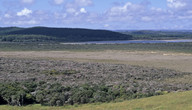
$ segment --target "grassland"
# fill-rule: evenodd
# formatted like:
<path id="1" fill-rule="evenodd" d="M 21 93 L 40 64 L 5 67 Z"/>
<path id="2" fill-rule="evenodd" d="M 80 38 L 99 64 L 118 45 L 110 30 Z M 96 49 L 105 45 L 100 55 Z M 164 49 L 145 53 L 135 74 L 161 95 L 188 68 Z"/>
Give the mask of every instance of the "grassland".
<path id="1" fill-rule="evenodd" d="M 0 59 L 13 59 L 13 61 L 17 61 L 16 59 L 23 59 L 27 61 L 32 59 L 41 61 L 45 60 L 44 62 L 48 60 L 61 61 L 73 61 L 88 64 L 97 63 L 104 64 L 117 64 L 136 65 L 144 67 L 170 69 L 175 70 L 179 73 L 186 72 L 192 73 L 192 67 L 191 69 L 192 61 L 192 43 L 178 43 L 156 44 L 108 44 L 98 45 L 94 44 L 90 45 L 68 45 L 48 43 L 0 43 Z M 93 104 L 79 105 L 59 107 L 49 107 L 38 105 L 33 105 L 22 107 L 13 107 L 5 105 L 0 106 L 0 110 L 10 110 L 15 109 L 22 110 L 34 110 L 39 109 L 46 110 L 50 110 L 54 109 L 59 110 L 63 109 L 80 110 L 127 110 L 165 110 L 163 109 L 172 110 L 188 110 L 192 109 L 192 97 L 191 99 L 192 91 L 186 92 L 171 93 L 166 95 L 150 97 L 150 98 L 137 99 L 129 101 L 105 103 L 101 104 Z M 182 84 L 187 87 L 191 87 L 192 81 L 191 83 L 192 74 L 188 74 L 181 77 L 169 78 L 162 80 L 162 82 L 173 85 Z M 16 66 L 20 63 L 15 63 Z M 11 75 L 16 75 L 15 73 Z"/>
<path id="2" fill-rule="evenodd" d="M 188 53 L 192 53 L 192 43 L 168 43 L 150 44 L 98 44 L 89 44 L 75 45 L 55 43 L 26 43 L 0 42 L 0 51 L 99 51 L 112 50 L 116 50 L 135 51 L 167 51 L 171 52 Z"/>
<path id="3" fill-rule="evenodd" d="M 192 67 L 191 69 L 192 61 L 192 54 L 188 53 L 169 52 L 165 51 L 143 51 L 115 50 L 108 50 L 104 51 L 56 51 L 15 51 L 7 52 L 1 51 L 0 53 L 0 57 L 22 58 L 26 58 L 45 59 L 64 60 L 72 61 L 85 62 L 89 62 L 108 63 L 136 65 L 147 67 L 152 67 L 163 68 L 172 69 L 184 72 L 192 72 Z"/>
<path id="4" fill-rule="evenodd" d="M 154 67 L 163 68 L 173 69 L 184 72 L 192 72 L 192 67 L 191 69 L 192 61 L 192 43 L 178 43 L 156 44 L 108 44 L 98 45 L 94 44 L 88 45 L 65 45 L 57 43 L 56 44 L 52 43 L 0 43 L 0 56 L 3 57 L 8 57 L 39 58 L 47 58 L 51 59 L 76 61 L 91 62 L 113 63 L 134 65 Z"/>
<path id="5" fill-rule="evenodd" d="M 0 106 L 0 109 L 3 110 L 38 110 L 36 109 L 41 110 L 191 110 L 192 108 L 192 101 L 191 94 L 192 96 L 192 91 L 186 91 L 188 92 L 184 92 L 172 93 L 160 96 L 155 96 L 147 98 L 131 100 L 130 101 L 116 102 L 107 103 L 99 104 L 93 104 L 77 105 L 73 106 L 55 107 L 50 107 L 38 105 L 31 105 L 24 107 L 15 107 L 4 105 Z"/>

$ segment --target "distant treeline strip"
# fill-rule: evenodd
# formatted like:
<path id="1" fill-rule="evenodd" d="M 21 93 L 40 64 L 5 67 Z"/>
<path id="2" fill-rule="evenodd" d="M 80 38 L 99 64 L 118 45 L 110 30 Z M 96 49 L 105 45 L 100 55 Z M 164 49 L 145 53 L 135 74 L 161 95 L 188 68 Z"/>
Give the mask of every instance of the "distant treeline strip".
<path id="1" fill-rule="evenodd" d="M 143 30 L 138 31 L 118 31 L 124 34 L 131 35 L 132 35 L 134 40 L 156 40 L 171 39 L 192 39 L 192 31 L 183 31 L 179 30 L 169 31 L 161 31 L 145 30 Z"/>
<path id="2" fill-rule="evenodd" d="M 48 36 L 42 35 L 1 35 L 0 37 L 0 41 L 5 42 L 46 42 L 57 41 L 60 40 L 55 37 Z"/>
<path id="3" fill-rule="evenodd" d="M 35 43 L 17 42 L 0 42 L 0 51 L 95 51 L 114 50 L 118 50 L 137 51 L 164 51 L 177 52 L 188 53 L 192 53 L 192 43 L 188 42 L 189 43 L 172 43 L 146 44 L 98 44 L 86 44 L 80 45 L 76 44 L 66 44 L 66 45 L 58 43 L 49 43 L 45 42 L 43 43 L 39 43 L 33 42 Z"/>

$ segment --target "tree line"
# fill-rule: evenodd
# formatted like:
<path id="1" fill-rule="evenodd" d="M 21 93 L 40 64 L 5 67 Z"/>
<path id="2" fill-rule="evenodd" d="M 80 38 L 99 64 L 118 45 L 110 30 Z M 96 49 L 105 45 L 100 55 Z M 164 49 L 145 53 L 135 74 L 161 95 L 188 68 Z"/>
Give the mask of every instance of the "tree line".
<path id="1" fill-rule="evenodd" d="M 0 104 L 6 104 L 14 106 L 22 106 L 30 104 L 39 104 L 49 106 L 62 106 L 67 105 L 82 104 L 100 102 L 107 102 L 114 101 L 118 99 L 124 99 L 122 100 L 128 99 L 132 99 L 146 97 L 157 95 L 165 94 L 166 92 L 143 93 L 138 93 L 137 91 L 131 90 L 130 91 L 126 90 L 123 86 L 119 85 L 113 86 L 109 86 L 101 84 L 97 85 L 91 84 L 85 84 L 78 86 L 64 86 L 58 83 L 50 84 L 43 81 L 39 81 L 41 82 L 22 82 L 2 83 L 0 85 Z"/>

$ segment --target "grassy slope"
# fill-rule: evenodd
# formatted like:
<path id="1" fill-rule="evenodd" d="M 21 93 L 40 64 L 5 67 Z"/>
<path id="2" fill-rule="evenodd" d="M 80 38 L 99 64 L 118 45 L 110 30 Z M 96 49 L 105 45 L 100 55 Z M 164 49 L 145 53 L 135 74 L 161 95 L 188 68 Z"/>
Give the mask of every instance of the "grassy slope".
<path id="1" fill-rule="evenodd" d="M 188 91 L 186 92 L 172 93 L 160 96 L 156 96 L 147 98 L 131 100 L 132 101 L 126 101 L 114 103 L 93 104 L 90 104 L 75 106 L 55 107 L 49 107 L 37 105 L 32 105 L 24 107 L 16 107 L 8 106 L 4 105 L 0 106 L 0 110 L 38 110 L 36 109 L 41 110 L 68 110 L 66 109 L 73 110 L 191 110 L 192 108 L 192 91 Z"/>

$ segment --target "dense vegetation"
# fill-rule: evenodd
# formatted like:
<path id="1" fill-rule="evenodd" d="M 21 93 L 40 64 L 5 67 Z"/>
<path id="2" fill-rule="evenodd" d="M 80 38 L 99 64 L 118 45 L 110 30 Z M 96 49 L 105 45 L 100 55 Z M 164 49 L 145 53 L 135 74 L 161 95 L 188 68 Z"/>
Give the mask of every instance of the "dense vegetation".
<path id="1" fill-rule="evenodd" d="M 5 104 L 21 106 L 23 105 L 39 103 L 42 105 L 57 106 L 69 105 L 78 104 L 92 103 L 99 102 L 109 102 L 119 98 L 127 99 L 131 99 L 145 97 L 167 93 L 167 92 L 146 93 L 146 94 L 130 92 L 126 92 L 124 88 L 116 86 L 115 88 L 103 85 L 90 85 L 86 84 L 84 85 L 71 87 L 69 86 L 61 86 L 63 85 L 57 83 L 53 84 L 46 83 L 42 81 L 43 82 L 35 83 L 36 82 L 8 83 L 0 84 L 0 94 L 1 100 L 0 104 Z"/>
<path id="2" fill-rule="evenodd" d="M 108 102 L 115 101 L 119 99 L 123 100 L 132 99 L 164 94 L 174 91 L 192 90 L 191 84 L 187 83 L 182 83 L 166 82 L 165 79 L 176 79 L 181 78 L 185 76 L 191 76 L 191 73 L 186 73 L 178 72 L 173 70 L 165 69 L 160 69 L 144 67 L 124 65 L 112 64 L 90 63 L 81 63 L 69 61 L 64 61 L 36 59 L 0 58 L 0 97 L 1 101 L 0 104 L 4 104 L 15 105 L 19 106 L 37 103 L 42 105 L 57 106 L 69 105 L 90 103 L 101 102 Z"/>
<path id="3" fill-rule="evenodd" d="M 123 33 L 123 34 L 132 35 L 133 37 L 133 39 L 137 40 L 141 39 L 140 40 L 148 39 L 146 40 L 155 40 L 170 39 L 192 39 L 192 31 L 189 31 L 185 30 L 187 31 L 177 30 L 172 30 L 168 31 L 167 29 L 167 31 L 165 30 L 159 31 L 161 30 L 157 31 L 159 30 L 154 31 L 156 30 L 142 30 L 138 31 L 117 31 Z"/>
<path id="4" fill-rule="evenodd" d="M 131 35 L 127 35 L 116 32 L 104 30 L 93 30 L 89 29 L 69 28 L 54 28 L 42 27 L 24 28 L 11 27 L 7 28 L 0 28 L 0 41 L 13 42 L 36 42 L 48 41 L 51 42 L 53 41 L 58 42 L 72 42 L 91 41 L 99 41 L 116 40 L 128 40 L 132 39 L 132 37 Z"/>
<path id="5" fill-rule="evenodd" d="M 42 35 L 1 35 L 0 38 L 0 42 L 53 42 L 58 40 L 60 40 L 55 37 L 53 37 Z"/>
<path id="6" fill-rule="evenodd" d="M 172 30 L 173 31 L 159 30 L 160 31 L 148 30 L 130 31 L 124 30 L 113 32 L 115 31 L 101 30 L 82 29 L 78 28 L 58 28 L 38 27 L 26 28 L 10 27 L 6 27 L 4 28 L 0 28 L 0 41 L 7 42 L 74 42 L 93 41 L 104 41 L 123 40 L 148 40 L 177 39 L 191 39 L 192 37 L 192 31 Z"/>
<path id="7" fill-rule="evenodd" d="M 45 110 L 128 110 L 126 109 L 133 110 L 152 110 L 156 109 L 165 110 L 191 110 L 192 101 L 191 101 L 192 99 L 191 94 L 192 96 L 192 91 L 184 91 L 186 92 L 182 92 L 170 93 L 165 95 L 149 97 L 150 98 L 145 98 L 133 100 L 119 102 L 103 103 L 83 104 L 85 105 L 61 106 L 57 107 L 53 106 L 52 107 L 48 106 L 41 106 L 40 104 L 36 104 L 27 106 L 19 107 L 5 105 L 1 105 L 0 108 L 2 110 L 38 110 L 36 109 Z"/>

